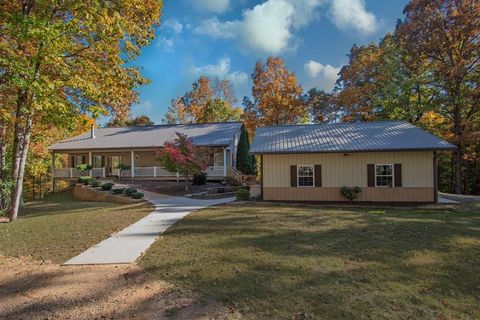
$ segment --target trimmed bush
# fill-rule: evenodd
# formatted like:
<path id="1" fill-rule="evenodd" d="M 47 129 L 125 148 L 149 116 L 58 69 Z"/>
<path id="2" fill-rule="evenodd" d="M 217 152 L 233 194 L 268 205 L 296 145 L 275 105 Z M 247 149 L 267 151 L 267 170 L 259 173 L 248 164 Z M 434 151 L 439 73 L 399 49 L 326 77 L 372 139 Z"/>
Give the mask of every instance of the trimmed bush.
<path id="1" fill-rule="evenodd" d="M 119 189 L 113 189 L 112 192 L 114 194 L 123 194 L 125 190 L 125 188 L 121 188 Z"/>
<path id="2" fill-rule="evenodd" d="M 238 189 L 236 193 L 236 199 L 239 200 L 249 200 L 250 198 L 250 192 L 248 190 L 244 189 Z"/>
<path id="3" fill-rule="evenodd" d="M 204 172 L 198 172 L 200 173 L 195 173 L 192 178 L 192 184 L 195 185 L 205 185 L 207 181 L 207 174 Z"/>
<path id="4" fill-rule="evenodd" d="M 124 190 L 124 192 L 125 194 L 130 196 L 132 194 L 137 192 L 137 189 L 133 188 L 128 188 Z"/>
<path id="5" fill-rule="evenodd" d="M 101 186 L 102 184 L 102 182 L 97 180 L 93 180 L 90 184 L 92 187 L 97 188 Z"/>
<path id="6" fill-rule="evenodd" d="M 114 183 L 105 183 L 101 185 L 101 189 L 104 191 L 106 191 L 111 190 L 114 185 Z"/>
<path id="7" fill-rule="evenodd" d="M 88 185 L 93 181 L 95 180 L 91 177 L 89 176 L 86 176 L 78 178 L 77 182 L 85 185 Z"/>
<path id="8" fill-rule="evenodd" d="M 143 193 L 139 192 L 133 192 L 135 193 L 131 193 L 130 196 L 131 198 L 136 199 L 142 199 L 144 195 Z"/>
<path id="9" fill-rule="evenodd" d="M 343 186 L 340 190 L 342 196 L 353 202 L 358 196 L 362 191 L 362 190 L 360 187 L 356 186 L 351 188 L 346 186 Z"/>

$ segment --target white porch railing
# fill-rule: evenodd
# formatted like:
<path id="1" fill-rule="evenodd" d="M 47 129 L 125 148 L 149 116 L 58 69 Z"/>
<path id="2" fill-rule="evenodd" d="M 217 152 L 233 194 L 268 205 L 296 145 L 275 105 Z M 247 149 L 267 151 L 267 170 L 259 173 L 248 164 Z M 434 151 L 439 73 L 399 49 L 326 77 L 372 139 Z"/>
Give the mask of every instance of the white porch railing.
<path id="1" fill-rule="evenodd" d="M 74 178 L 79 177 L 83 175 L 89 175 L 93 177 L 107 177 L 106 168 L 94 168 L 88 173 L 83 173 L 74 168 L 55 168 L 53 173 L 55 178 Z M 178 173 L 174 172 L 169 172 L 163 167 L 153 166 L 155 167 L 134 167 L 134 177 L 170 178 L 175 177 L 179 177 Z M 209 166 L 204 172 L 210 177 L 224 177 L 224 166 Z M 131 170 L 122 170 L 114 169 L 112 173 L 117 176 L 120 172 L 120 176 L 126 178 L 131 177 Z"/>

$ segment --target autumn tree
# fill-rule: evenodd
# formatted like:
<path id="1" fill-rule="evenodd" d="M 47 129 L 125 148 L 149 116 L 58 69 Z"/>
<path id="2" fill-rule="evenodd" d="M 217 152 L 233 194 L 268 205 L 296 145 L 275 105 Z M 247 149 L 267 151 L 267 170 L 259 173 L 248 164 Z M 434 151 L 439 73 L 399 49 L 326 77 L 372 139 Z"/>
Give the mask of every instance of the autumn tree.
<path id="1" fill-rule="evenodd" d="M 413 0 L 404 8 L 405 18 L 399 25 L 397 29 L 398 37 L 408 49 L 412 56 L 417 59 L 426 61 L 432 76 L 432 85 L 440 89 L 441 96 L 439 112 L 452 122 L 454 136 L 452 140 L 459 148 L 455 156 L 455 191 L 460 194 L 462 190 L 462 172 L 464 156 L 467 149 L 471 147 L 472 143 L 477 142 L 471 123 L 477 119 L 480 111 L 480 93 L 479 89 L 480 73 L 480 2 L 476 0 Z"/>
<path id="2" fill-rule="evenodd" d="M 178 172 L 184 178 L 185 184 L 185 190 L 187 191 L 190 180 L 193 175 L 206 169 L 208 165 L 209 161 L 206 150 L 200 147 L 195 146 L 190 138 L 189 138 L 184 134 L 176 132 L 177 137 L 173 141 L 165 143 L 163 147 L 156 150 L 157 159 L 165 168 L 168 172 Z"/>
<path id="3" fill-rule="evenodd" d="M 171 124 L 178 123 L 203 123 L 212 122 L 235 121 L 239 120 L 242 112 L 241 109 L 233 107 L 236 101 L 235 94 L 232 84 L 227 80 L 221 80 L 217 78 L 212 78 L 205 76 L 200 76 L 199 79 L 192 84 L 192 90 L 186 92 L 183 96 L 173 99 L 165 117 L 166 122 Z"/>
<path id="4" fill-rule="evenodd" d="M 146 115 L 140 115 L 134 118 L 122 119 L 116 118 L 109 122 L 106 126 L 109 127 L 133 127 L 150 126 L 154 125 L 154 122 Z"/>
<path id="5" fill-rule="evenodd" d="M 83 113 L 94 117 L 111 114 L 121 116 L 129 112 L 129 107 L 137 98 L 136 87 L 147 82 L 141 76 L 138 69 L 128 66 L 128 62 L 137 56 L 141 47 L 147 44 L 154 36 L 153 26 L 158 22 L 162 5 L 161 1 L 152 0 L 88 1 L 90 2 L 68 0 L 59 2 L 53 1 L 0 1 L 0 64 L 1 90 L 8 93 L 13 103 L 7 104 L 7 113 L 11 115 L 13 127 L 12 150 L 12 168 L 9 176 L 13 183 L 12 199 L 9 214 L 11 220 L 16 220 L 22 190 L 27 156 L 29 152 L 31 134 L 38 121 L 45 123 L 49 121 L 65 125 Z"/>
<path id="6" fill-rule="evenodd" d="M 261 125 L 277 125 L 304 122 L 308 119 L 308 113 L 305 101 L 302 98 L 303 89 L 297 82 L 295 74 L 287 70 L 283 61 L 281 58 L 269 57 L 266 62 L 258 61 L 255 66 L 252 76 L 253 84 L 252 90 L 253 102 L 248 99 L 244 99 L 244 117 L 249 134 L 253 136 L 256 126 Z"/>

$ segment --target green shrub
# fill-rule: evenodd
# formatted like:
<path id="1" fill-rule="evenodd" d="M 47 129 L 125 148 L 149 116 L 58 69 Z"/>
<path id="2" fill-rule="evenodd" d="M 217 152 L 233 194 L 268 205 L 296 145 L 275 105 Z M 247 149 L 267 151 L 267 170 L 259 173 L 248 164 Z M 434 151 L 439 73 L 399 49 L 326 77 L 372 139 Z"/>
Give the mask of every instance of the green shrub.
<path id="1" fill-rule="evenodd" d="M 82 173 L 84 173 L 90 171 L 92 168 L 92 166 L 87 164 L 80 164 L 76 166 L 75 169 Z"/>
<path id="2" fill-rule="evenodd" d="M 249 200 L 250 198 L 250 194 L 249 190 L 243 189 L 238 189 L 236 193 L 236 199 L 239 200 Z"/>
<path id="3" fill-rule="evenodd" d="M 343 186 L 340 190 L 342 196 L 349 200 L 353 202 L 358 196 L 362 191 L 362 190 L 360 187 L 356 186 L 351 188 L 346 186 Z"/>
<path id="4" fill-rule="evenodd" d="M 193 185 L 205 185 L 207 181 L 207 173 L 204 172 L 194 173 L 192 180 Z"/>
<path id="5" fill-rule="evenodd" d="M 77 182 L 81 184 L 87 185 L 91 183 L 94 179 L 92 177 L 88 176 L 86 176 L 78 178 Z"/>
<path id="6" fill-rule="evenodd" d="M 123 193 L 125 190 L 125 188 L 122 188 L 118 189 L 113 189 L 112 192 L 114 194 L 123 194 Z"/>
<path id="7" fill-rule="evenodd" d="M 101 189 L 104 191 L 111 190 L 114 185 L 114 183 L 105 183 L 101 185 Z"/>
<path id="8" fill-rule="evenodd" d="M 102 184 L 102 182 L 97 180 L 93 180 L 90 184 L 92 187 L 97 188 L 101 186 Z"/>
<path id="9" fill-rule="evenodd" d="M 137 189 L 133 188 L 128 188 L 124 190 L 124 192 L 125 194 L 130 196 L 132 194 L 137 192 Z"/>
<path id="10" fill-rule="evenodd" d="M 130 196 L 131 198 L 136 199 L 142 199 L 144 195 L 143 193 L 139 192 L 133 192 L 135 193 L 131 193 Z"/>

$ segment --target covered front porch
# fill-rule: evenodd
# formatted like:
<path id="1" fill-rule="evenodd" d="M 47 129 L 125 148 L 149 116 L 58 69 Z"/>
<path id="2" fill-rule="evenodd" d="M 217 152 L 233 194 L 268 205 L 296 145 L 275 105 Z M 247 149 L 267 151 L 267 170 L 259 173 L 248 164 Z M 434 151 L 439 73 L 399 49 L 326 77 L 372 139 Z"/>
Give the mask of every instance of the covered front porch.
<path id="1" fill-rule="evenodd" d="M 121 178 L 140 179 L 181 180 L 182 178 L 180 174 L 176 172 L 169 172 L 157 161 L 154 149 L 134 149 L 124 150 L 88 150 L 68 151 L 64 152 L 58 151 L 52 152 L 52 175 L 53 179 L 67 180 L 76 178 L 87 175 L 97 178 Z M 207 175 L 207 179 L 212 180 L 219 180 L 225 177 L 232 175 L 235 162 L 231 152 L 228 148 L 212 147 L 208 149 L 210 162 L 208 167 L 204 171 Z M 89 164 L 92 168 L 87 172 L 83 172 L 77 169 L 80 164 Z M 63 155 L 61 167 L 56 166 L 58 155 Z"/>

